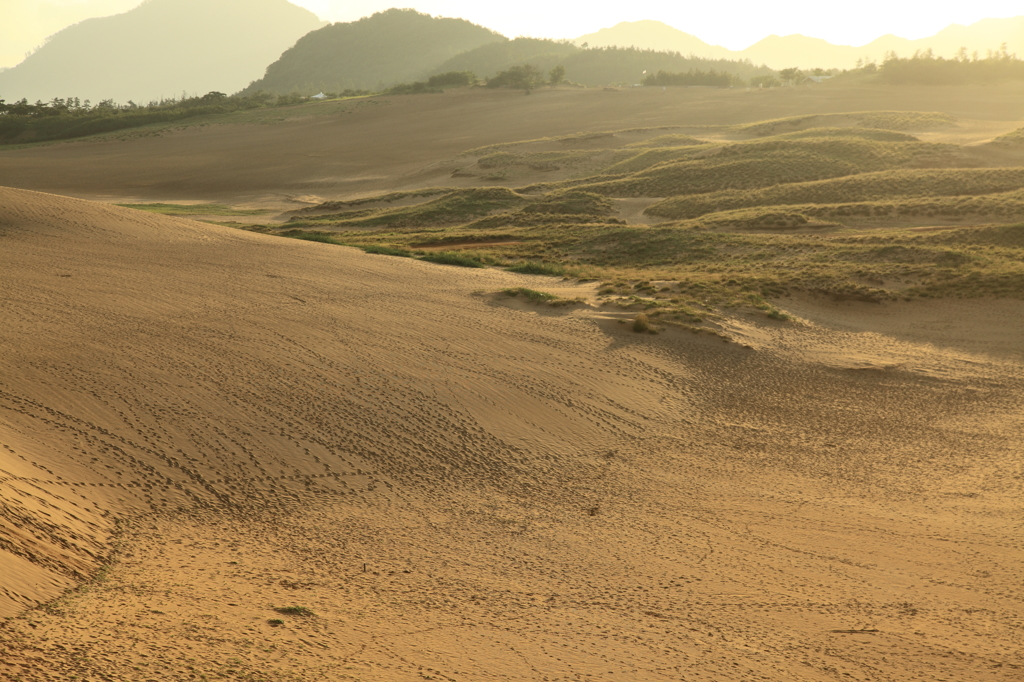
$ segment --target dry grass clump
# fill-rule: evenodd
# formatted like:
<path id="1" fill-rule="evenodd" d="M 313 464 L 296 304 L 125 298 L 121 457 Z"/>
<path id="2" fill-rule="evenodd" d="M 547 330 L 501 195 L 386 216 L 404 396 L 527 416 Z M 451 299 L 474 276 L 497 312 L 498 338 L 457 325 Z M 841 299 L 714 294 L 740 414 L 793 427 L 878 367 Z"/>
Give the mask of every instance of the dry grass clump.
<path id="1" fill-rule="evenodd" d="M 624 146 L 626 149 L 635 148 L 676 147 L 696 146 L 706 144 L 704 140 L 681 134 L 666 134 Z"/>
<path id="2" fill-rule="evenodd" d="M 632 324 L 632 328 L 634 332 L 640 333 L 651 332 L 652 329 L 649 317 L 646 313 L 640 313 L 634 317 Z"/>
<path id="3" fill-rule="evenodd" d="M 649 215 L 671 219 L 695 218 L 713 212 L 745 207 L 805 204 L 833 204 L 853 202 L 872 202 L 893 197 L 982 195 L 1007 192 L 1024 188 L 1024 168 L 982 168 L 978 169 L 905 169 L 875 172 L 817 181 L 783 184 L 765 188 L 746 190 L 724 190 L 702 194 L 672 197 L 650 206 L 645 212 Z"/>
<path id="4" fill-rule="evenodd" d="M 481 187 L 449 190 L 437 198 L 410 206 L 349 211 L 344 213 L 295 218 L 289 221 L 289 226 L 298 227 L 329 224 L 336 227 L 358 228 L 388 226 L 401 228 L 459 224 L 495 211 L 511 209 L 527 203 L 529 199 L 506 187 Z M 318 208 L 328 210 L 343 206 L 351 207 L 384 201 L 390 197 L 382 197 L 358 202 L 332 202 L 321 204 Z M 406 196 L 391 195 L 397 200 Z M 422 194 L 419 196 L 432 196 L 432 194 Z"/>
<path id="5" fill-rule="evenodd" d="M 1024 128 L 1019 128 L 1019 129 L 996 138 L 992 142 L 995 144 L 1011 146 L 1024 146 Z"/>
<path id="6" fill-rule="evenodd" d="M 788 139 L 776 137 L 732 144 L 712 150 L 702 148 L 650 150 L 607 169 L 611 173 L 633 171 L 621 178 L 594 178 L 591 183 L 565 183 L 540 189 L 549 191 L 570 186 L 608 196 L 627 197 L 667 197 L 715 192 L 727 189 L 758 189 L 782 184 L 814 181 L 911 166 L 954 167 L 960 160 L 956 146 L 920 142 L 882 142 L 851 137 Z M 666 155 L 679 155 L 681 160 L 659 161 Z M 648 169 L 636 169 L 646 161 L 652 164 Z"/>
<path id="7" fill-rule="evenodd" d="M 554 307 L 558 307 L 567 306 L 582 302 L 584 299 L 568 299 L 552 294 L 524 287 L 502 289 L 500 293 L 510 297 L 517 297 L 521 296 L 526 300 L 534 304 L 545 304 Z"/>
<path id="8" fill-rule="evenodd" d="M 873 112 L 861 112 L 805 115 L 775 119 L 738 127 L 740 132 L 756 136 L 765 136 L 776 135 L 797 129 L 826 126 L 830 124 L 852 122 L 857 127 L 880 129 L 892 131 L 924 130 L 955 125 L 956 121 L 953 117 L 939 112 L 916 112 L 877 111 Z"/>

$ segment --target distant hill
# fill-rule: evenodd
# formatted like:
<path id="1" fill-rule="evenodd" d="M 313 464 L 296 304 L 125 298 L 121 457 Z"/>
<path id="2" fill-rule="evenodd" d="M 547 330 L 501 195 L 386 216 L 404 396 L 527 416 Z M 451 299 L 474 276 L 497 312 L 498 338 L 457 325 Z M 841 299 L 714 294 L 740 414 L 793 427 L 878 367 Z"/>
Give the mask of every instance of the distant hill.
<path id="1" fill-rule="evenodd" d="M 86 20 L 62 30 L 20 64 L 0 74 L 0 96 L 9 102 L 21 99 L 49 101 L 55 97 L 77 97 L 97 102 L 106 99 L 143 103 L 163 97 L 177 97 L 184 91 L 201 95 L 214 90 L 229 93 L 241 88 L 262 73 L 266 66 L 303 35 L 324 25 L 314 14 L 283 0 L 148 0 L 136 8 L 120 15 Z"/>
<path id="2" fill-rule="evenodd" d="M 262 90 L 282 94 L 297 91 L 304 94 L 320 91 L 339 92 L 349 89 L 380 89 L 400 82 L 420 79 L 433 71 L 433 67 L 462 52 L 507 39 L 495 32 L 461 19 L 433 17 L 408 9 L 391 9 L 353 22 L 328 25 L 305 36 L 266 69 L 266 76 L 244 88 L 243 95 Z"/>
<path id="3" fill-rule="evenodd" d="M 586 44 L 590 47 L 635 47 L 649 50 L 678 52 L 683 55 L 692 55 L 698 57 L 717 59 L 736 59 L 736 53 L 724 47 L 708 44 L 697 37 L 672 27 L 660 21 L 644 20 L 632 22 L 622 22 L 612 27 L 581 36 L 573 42 L 578 45 Z"/>
<path id="4" fill-rule="evenodd" d="M 565 59 L 566 79 L 586 85 L 629 84 L 640 83 L 645 77 L 644 72 L 651 76 L 659 71 L 682 73 L 690 70 L 707 72 L 712 70 L 737 76 L 744 81 L 749 81 L 753 76 L 772 74 L 771 69 L 742 61 L 723 59 L 712 59 L 686 56 L 677 52 L 646 50 L 635 48 L 589 48 L 578 52 Z"/>
<path id="5" fill-rule="evenodd" d="M 639 83 L 643 78 L 644 71 L 654 73 L 659 70 L 674 72 L 684 72 L 692 69 L 724 71 L 747 80 L 753 76 L 770 73 L 769 69 L 733 60 L 691 58 L 675 52 L 626 48 L 581 48 L 567 41 L 526 38 L 512 40 L 490 44 L 458 55 L 435 68 L 434 73 L 444 73 L 450 71 L 471 71 L 481 78 L 488 78 L 514 65 L 529 64 L 536 66 L 545 74 L 554 66 L 561 65 L 566 69 L 565 78 L 570 81 L 592 86 L 626 83 Z"/>
<path id="6" fill-rule="evenodd" d="M 742 51 L 734 51 L 707 43 L 694 36 L 657 21 L 626 22 L 577 38 L 574 42 L 579 45 L 585 42 L 591 47 L 615 46 L 660 50 L 671 50 L 696 56 L 740 60 L 747 59 L 756 64 L 765 64 L 775 69 L 791 67 L 853 68 L 858 60 L 882 62 L 887 52 L 894 51 L 905 58 L 915 52 L 932 49 L 937 56 L 953 57 L 961 47 L 967 48 L 968 54 L 978 51 L 980 57 L 1006 43 L 1009 52 L 1024 55 L 1024 16 L 1005 19 L 986 19 L 967 26 L 951 25 L 933 36 L 915 40 L 886 35 L 863 46 L 834 45 L 824 40 L 800 35 L 769 36 Z"/>
<path id="7" fill-rule="evenodd" d="M 581 51 L 572 42 L 530 38 L 517 38 L 513 40 L 506 39 L 470 50 L 455 56 L 434 68 L 431 73 L 443 73 L 451 71 L 471 71 L 481 78 L 489 78 L 513 65 L 531 64 L 545 71 L 564 62 L 567 57 Z"/>

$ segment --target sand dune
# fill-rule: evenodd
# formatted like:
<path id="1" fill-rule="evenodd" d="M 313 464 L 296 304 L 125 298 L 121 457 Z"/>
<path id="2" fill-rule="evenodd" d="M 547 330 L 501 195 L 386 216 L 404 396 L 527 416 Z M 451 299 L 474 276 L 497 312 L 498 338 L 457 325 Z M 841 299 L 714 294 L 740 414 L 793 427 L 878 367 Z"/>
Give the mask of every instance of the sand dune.
<path id="1" fill-rule="evenodd" d="M 550 679 L 1018 680 L 1024 670 L 1020 522 L 1024 308 L 1018 301 L 896 307 L 791 299 L 799 325 L 737 316 L 725 325 L 738 343 L 684 333 L 641 337 L 586 305 L 554 311 L 507 304 L 491 292 L 518 285 L 587 298 L 594 287 L 488 270 L 465 270 L 255 234 L 24 190 L 0 189 L 0 344 L 1 614 L 10 616 L 88 577 L 112 554 L 104 575 L 56 602 L 0 622 L 0 677 L 24 680 L 87 679 L 413 680 Z"/>
<path id="2" fill-rule="evenodd" d="M 311 203 L 428 186 L 476 186 L 495 183 L 473 175 L 452 175 L 475 161 L 459 155 L 480 146 L 595 131 L 672 126 L 722 126 L 797 115 L 876 110 L 939 111 L 963 120 L 957 128 L 926 134 L 933 141 L 978 142 L 1019 128 L 1024 117 L 1024 98 L 1021 85 L 954 87 L 830 87 L 749 92 L 739 89 L 671 88 L 537 90 L 527 98 L 519 91 L 455 90 L 439 95 L 377 97 L 365 100 L 266 110 L 247 123 L 198 125 L 158 132 L 130 131 L 110 137 L 0 151 L 0 185 L 107 201 L 215 201 L 228 204 L 294 208 Z M 555 179 L 541 172 L 533 179 L 518 178 L 513 184 Z M 1018 156 L 1003 165 L 1020 164 Z"/>

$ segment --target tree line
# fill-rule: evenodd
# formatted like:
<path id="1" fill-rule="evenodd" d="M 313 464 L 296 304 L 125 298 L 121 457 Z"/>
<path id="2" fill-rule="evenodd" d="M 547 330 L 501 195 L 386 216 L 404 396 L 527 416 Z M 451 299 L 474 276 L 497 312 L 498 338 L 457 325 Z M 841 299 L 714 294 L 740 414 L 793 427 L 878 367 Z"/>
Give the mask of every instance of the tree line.
<path id="1" fill-rule="evenodd" d="M 25 99 L 10 103 L 0 98 L 0 143 L 31 142 L 73 138 L 143 126 L 148 124 L 172 122 L 204 115 L 227 113 L 235 111 L 296 104 L 307 99 L 296 95 L 276 95 L 262 91 L 246 96 L 229 96 L 224 93 L 213 91 L 201 96 L 189 96 L 184 92 L 180 98 L 169 98 L 140 105 L 130 100 L 127 104 L 120 104 L 108 99 L 95 104 L 77 97 L 55 98 L 49 102 L 38 101 L 32 105 Z"/>
<path id="2" fill-rule="evenodd" d="M 917 84 L 922 85 L 950 85 L 981 84 L 1012 80 L 1024 80 L 1024 60 L 1019 59 L 1016 54 L 1009 53 L 1005 42 L 997 51 L 989 50 L 983 58 L 977 51 L 969 55 L 967 49 L 962 47 L 953 58 L 936 57 L 931 49 L 921 52 L 916 52 L 911 57 L 901 58 L 894 52 L 888 53 L 881 65 L 877 67 L 879 79 L 887 83 L 899 85 Z"/>

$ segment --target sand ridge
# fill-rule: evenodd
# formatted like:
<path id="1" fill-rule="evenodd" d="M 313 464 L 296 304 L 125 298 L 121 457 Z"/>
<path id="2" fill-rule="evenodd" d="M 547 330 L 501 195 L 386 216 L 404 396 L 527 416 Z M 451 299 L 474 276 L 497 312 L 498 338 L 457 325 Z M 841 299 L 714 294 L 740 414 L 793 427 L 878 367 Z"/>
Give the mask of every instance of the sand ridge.
<path id="1" fill-rule="evenodd" d="M 581 305 L 558 312 L 505 305 L 490 292 L 522 285 L 575 297 L 587 287 L 492 270 L 469 270 L 366 254 L 342 247 L 276 238 L 35 192 L 0 188 L 1 326 L 0 433 L 2 536 L 4 615 L 55 595 L 114 557 L 99 579 L 47 606 L 3 621 L 0 675 L 15 679 L 228 679 L 363 680 L 577 679 L 1014 680 L 1023 670 L 1020 516 L 1023 371 L 1015 328 L 1000 322 L 1023 312 L 1015 301 L 917 309 L 792 300 L 803 326 L 739 317 L 729 324 L 748 344 L 684 332 L 643 337 Z M 946 374 L 854 368 L 829 361 L 845 349 L 906 358 L 909 368 L 946 367 Z M 311 615 L 277 612 L 288 605 L 309 608 Z M 972 327 L 981 341 L 953 343 Z"/>

